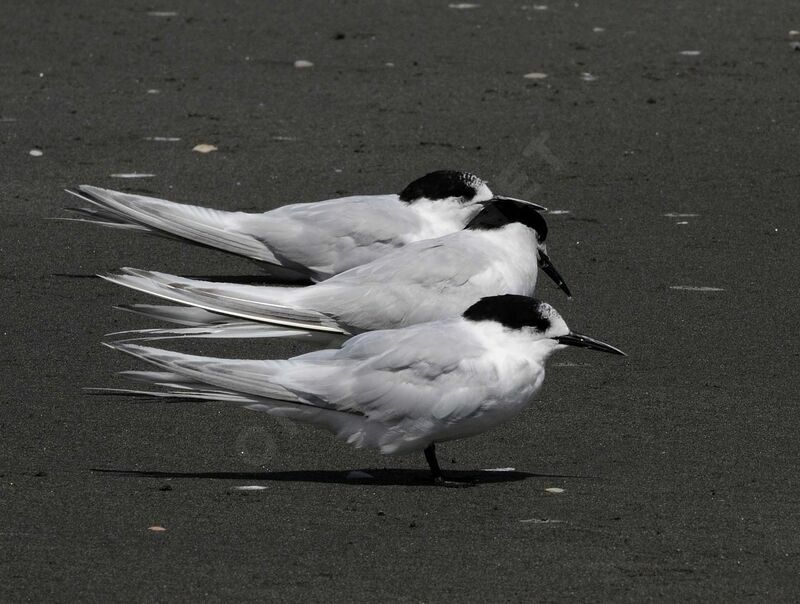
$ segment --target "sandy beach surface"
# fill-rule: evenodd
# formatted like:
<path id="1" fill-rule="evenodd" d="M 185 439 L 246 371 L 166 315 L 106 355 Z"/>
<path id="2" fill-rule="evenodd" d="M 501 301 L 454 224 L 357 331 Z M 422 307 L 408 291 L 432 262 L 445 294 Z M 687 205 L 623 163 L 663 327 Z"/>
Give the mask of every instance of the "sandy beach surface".
<path id="1" fill-rule="evenodd" d="M 798 261 L 800 16 L 795 2 L 511 1 L 465 3 L 376 1 L 84 2 L 10 2 L 0 23 L 0 254 L 2 373 L 0 388 L 0 596 L 3 601 L 259 600 L 274 601 L 792 601 L 800 598 L 798 346 Z M 111 306 L 149 299 L 93 278 L 96 273 L 127 265 L 188 275 L 249 275 L 257 268 L 233 256 L 80 224 L 50 221 L 76 202 L 62 189 L 84 183 L 228 209 L 254 210 L 354 193 L 397 192 L 416 177 L 442 167 L 475 171 L 497 192 L 548 205 L 549 253 L 575 293 L 571 301 L 544 279 L 537 295 L 555 304 L 572 327 L 621 347 L 628 359 L 573 349 L 552 357 L 543 391 L 522 416 L 490 433 L 438 447 L 445 470 L 481 472 L 478 487 L 459 490 L 430 487 L 423 456 L 393 457 L 351 449 L 328 434 L 220 404 L 154 404 L 87 394 L 82 387 L 122 385 L 112 374 L 137 364 L 99 344 L 105 333 L 150 325 Z M 280 358 L 303 350 L 293 342 L 201 342 L 164 344 L 209 355 Z"/>

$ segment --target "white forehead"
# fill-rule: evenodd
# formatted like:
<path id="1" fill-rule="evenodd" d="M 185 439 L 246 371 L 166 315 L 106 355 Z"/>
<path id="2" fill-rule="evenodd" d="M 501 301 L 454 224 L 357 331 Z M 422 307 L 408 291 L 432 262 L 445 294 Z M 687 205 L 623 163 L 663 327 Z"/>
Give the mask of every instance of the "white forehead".
<path id="1" fill-rule="evenodd" d="M 541 314 L 549 320 L 550 324 L 543 335 L 549 338 L 568 334 L 570 330 L 564 319 L 561 316 L 555 308 L 548 304 L 543 302 L 539 308 Z"/>
<path id="2" fill-rule="evenodd" d="M 483 202 L 487 201 L 493 197 L 493 194 L 487 184 L 479 179 L 477 179 L 473 184 L 474 188 L 475 186 L 476 193 L 475 197 L 471 201 L 475 203 Z"/>

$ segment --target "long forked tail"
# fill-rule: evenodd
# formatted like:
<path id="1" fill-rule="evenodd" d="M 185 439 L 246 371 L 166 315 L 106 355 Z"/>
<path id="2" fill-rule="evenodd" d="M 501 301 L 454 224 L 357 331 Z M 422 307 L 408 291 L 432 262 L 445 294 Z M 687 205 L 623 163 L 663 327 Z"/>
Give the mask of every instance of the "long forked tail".
<path id="1" fill-rule="evenodd" d="M 236 213 L 168 201 L 156 198 L 119 192 L 81 184 L 77 189 L 66 190 L 91 206 L 71 209 L 82 216 L 71 220 L 95 223 L 112 228 L 141 231 L 220 250 L 271 264 L 282 264 L 263 242 L 237 228 L 237 222 L 242 216 Z"/>
<path id="2" fill-rule="evenodd" d="M 365 418 L 360 414 L 335 409 L 319 400 L 306 399 L 274 382 L 273 376 L 289 361 L 256 361 L 203 357 L 125 343 L 104 344 L 158 367 L 159 371 L 124 371 L 119 373 L 124 377 L 162 390 L 148 390 L 101 388 L 89 389 L 98 394 L 145 396 L 155 401 L 173 399 L 185 401 L 217 401 L 231 403 L 251 409 L 295 420 L 329 430 L 341 438 L 349 439 L 363 430 Z"/>
<path id="3" fill-rule="evenodd" d="M 179 327 L 130 330 L 112 333 L 105 336 L 119 342 L 182 338 L 277 338 L 298 340 L 324 347 L 338 347 L 348 336 L 341 334 L 275 325 L 232 317 L 193 307 L 179 306 L 134 304 L 118 306 L 115 308 L 150 318 L 177 324 Z"/>
<path id="4" fill-rule="evenodd" d="M 339 324 L 331 317 L 315 310 L 296 307 L 287 302 L 295 288 L 288 288 L 231 284 L 199 281 L 162 273 L 123 267 L 118 274 L 109 274 L 100 276 L 111 282 L 172 301 L 202 309 L 217 314 L 252 321 L 316 332 L 323 332 L 342 335 L 350 335 L 347 329 Z"/>

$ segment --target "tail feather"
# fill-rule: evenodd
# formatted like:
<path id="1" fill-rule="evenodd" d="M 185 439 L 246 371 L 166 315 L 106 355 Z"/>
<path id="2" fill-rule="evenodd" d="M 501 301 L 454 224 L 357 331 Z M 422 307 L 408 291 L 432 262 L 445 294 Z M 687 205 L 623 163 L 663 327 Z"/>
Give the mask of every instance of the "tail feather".
<path id="1" fill-rule="evenodd" d="M 203 402 L 207 401 L 226 402 L 235 403 L 242 406 L 248 407 L 255 404 L 261 404 L 256 398 L 230 393 L 226 393 L 219 391 L 206 391 L 198 390 L 188 391 L 184 390 L 164 391 L 154 391 L 118 388 L 85 388 L 93 394 L 104 395 L 131 396 L 145 397 L 155 402 L 165 399 L 172 399 L 183 402 L 188 401 Z"/>
<path id="2" fill-rule="evenodd" d="M 197 338 L 210 339 L 237 339 L 276 338 L 296 340 L 302 341 L 322 347 L 338 346 L 342 343 L 345 337 L 336 334 L 322 333 L 296 329 L 287 329 L 262 323 L 248 322 L 232 322 L 228 324 L 205 327 L 193 327 L 133 330 L 111 333 L 106 336 L 119 342 L 148 341 L 167 339 Z"/>
<path id="3" fill-rule="evenodd" d="M 105 343 L 106 346 L 133 356 L 167 371 L 157 372 L 156 379 L 166 378 L 172 384 L 167 374 L 176 374 L 180 376 L 178 383 L 185 384 L 198 383 L 218 388 L 224 391 L 271 400 L 316 406 L 276 383 L 270 378 L 280 365 L 281 361 L 245 360 L 215 358 L 192 355 L 126 343 Z M 152 376 L 137 375 L 146 379 Z"/>
<path id="4" fill-rule="evenodd" d="M 330 316 L 314 310 L 295 307 L 285 302 L 297 288 L 262 286 L 253 286 L 197 281 L 163 273 L 142 270 L 125 267 L 117 274 L 100 275 L 103 279 L 168 300 L 200 308 L 213 313 L 249 320 L 311 331 L 336 333 L 350 335 L 349 331 Z M 200 314 L 203 321 L 210 318 L 208 314 Z"/>
<path id="5" fill-rule="evenodd" d="M 124 311 L 154 319 L 191 327 L 211 326 L 231 321 L 231 318 L 225 315 L 210 312 L 200 308 L 188 306 L 150 305 L 138 304 L 114 306 L 115 308 Z"/>
<path id="6" fill-rule="evenodd" d="M 282 264 L 262 241 L 237 229 L 238 214 L 194 205 L 182 204 L 156 198 L 124 193 L 81 184 L 77 190 L 66 190 L 95 207 L 79 210 L 87 216 L 83 221 L 94 222 L 117 228 L 132 228 L 121 225 L 132 225 L 136 228 L 164 236 L 188 241 L 198 245 L 222 250 L 272 264 Z"/>
<path id="7" fill-rule="evenodd" d="M 165 369 L 162 371 L 144 371 L 122 372 L 125 377 L 154 386 L 169 388 L 165 391 L 151 391 L 131 389 L 90 389 L 96 393 L 132 396 L 144 396 L 158 400 L 218 401 L 235 403 L 249 409 L 310 424 L 327 430 L 357 446 L 367 446 L 366 434 L 381 428 L 376 424 L 368 422 L 363 415 L 328 407 L 306 400 L 278 385 L 269 381 L 270 369 L 276 370 L 278 361 L 250 361 L 201 357 L 129 344 L 114 343 L 105 345 Z"/>
<path id="8" fill-rule="evenodd" d="M 127 221 L 122 217 L 115 213 L 102 211 L 102 209 L 86 208 L 66 208 L 67 211 L 77 214 L 80 217 L 62 217 L 56 218 L 56 220 L 77 222 L 83 222 L 97 224 L 103 226 L 125 230 L 134 230 L 156 234 L 156 233 L 144 225 Z M 75 194 L 73 191 L 67 190 L 69 192 Z"/>

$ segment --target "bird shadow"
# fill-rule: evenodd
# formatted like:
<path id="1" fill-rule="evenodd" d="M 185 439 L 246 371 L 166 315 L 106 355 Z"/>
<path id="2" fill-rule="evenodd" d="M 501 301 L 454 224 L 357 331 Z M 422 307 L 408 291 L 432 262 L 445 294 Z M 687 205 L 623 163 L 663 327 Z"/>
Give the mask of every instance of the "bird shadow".
<path id="1" fill-rule="evenodd" d="M 185 472 L 130 470 L 92 468 L 90 472 L 125 477 L 138 477 L 163 479 L 236 480 L 246 480 L 276 482 L 297 482 L 381 486 L 435 486 L 428 471 L 405 469 L 366 469 L 343 471 L 313 470 L 305 471 L 231 472 Z M 532 478 L 580 478 L 582 477 L 553 474 L 542 474 L 518 471 L 495 470 L 455 471 L 450 470 L 446 474 L 448 480 L 470 482 L 476 484 L 506 483 L 517 482 Z"/>

